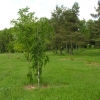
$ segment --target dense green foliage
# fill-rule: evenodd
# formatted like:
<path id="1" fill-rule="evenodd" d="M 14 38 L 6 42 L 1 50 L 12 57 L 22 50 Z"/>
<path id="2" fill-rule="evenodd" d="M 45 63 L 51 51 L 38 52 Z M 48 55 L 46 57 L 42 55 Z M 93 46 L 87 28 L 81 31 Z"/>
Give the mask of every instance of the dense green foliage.
<path id="1" fill-rule="evenodd" d="M 11 48 L 9 48 L 10 45 L 13 40 L 13 36 L 10 29 L 5 29 L 1 31 L 0 32 L 0 52 L 2 53 L 6 52 L 10 50 L 13 51 L 13 47 Z"/>
<path id="2" fill-rule="evenodd" d="M 75 51 L 75 55 L 73 55 L 71 56 L 63 52 L 64 55 L 57 54 L 57 55 L 52 52 L 47 52 L 47 54 L 50 58 L 50 62 L 45 66 L 47 67 L 43 67 L 43 71 L 42 78 L 43 76 L 43 81 L 42 85 L 40 89 L 37 89 L 36 79 L 33 79 L 33 87 L 36 87 L 31 89 L 28 87 L 29 82 L 27 79 L 26 75 L 28 68 L 27 66 L 29 66 L 32 64 L 29 62 L 27 62 L 22 53 L 14 53 L 10 55 L 10 58 L 8 58 L 8 54 L 0 54 L 0 100 L 46 100 L 60 100 L 58 99 L 65 100 L 100 100 L 100 58 L 99 53 L 100 55 L 100 50 L 98 49 L 90 49 L 86 50 L 83 50 Z M 18 58 L 19 55 L 19 60 Z"/>
<path id="3" fill-rule="evenodd" d="M 94 25 L 92 30 L 93 38 L 92 36 L 93 42 L 94 40 L 96 44 L 94 45 L 100 46 L 100 27 L 99 29 L 100 25 L 100 0 L 98 0 L 98 7 L 95 7 L 96 14 L 92 14 L 90 15 L 94 18 L 96 18 L 98 19 L 94 21 Z"/>
<path id="4" fill-rule="evenodd" d="M 64 7 L 63 5 L 60 7 L 57 5 L 51 14 L 51 18 L 49 19 L 44 17 L 40 18 L 36 17 L 34 12 L 29 12 L 29 7 L 19 9 L 18 14 L 18 18 L 11 21 L 14 26 L 12 28 L 6 29 L 6 28 L 0 31 L 0 100 L 100 100 L 100 48 L 100 9 L 100 1 L 98 1 L 98 7 L 95 8 L 97 14 L 92 14 L 90 15 L 98 19 L 94 20 L 91 19 L 87 21 L 85 19 L 81 20 L 79 18 L 79 6 L 76 1 L 71 8 Z M 50 58 L 50 62 L 45 66 L 47 67 L 43 66 L 49 61 Z M 37 88 L 41 85 L 41 88 Z M 54 53 L 50 51 L 51 49 Z M 74 50 L 74 55 L 72 54 Z M 57 52 L 60 51 L 60 54 Z M 43 69 L 43 74 L 42 72 Z"/>
<path id="5" fill-rule="evenodd" d="M 19 9 L 18 13 L 19 17 L 15 20 L 15 19 L 10 22 L 15 26 L 9 29 L 5 29 L 0 31 L 0 52 L 26 52 L 27 56 L 26 56 L 28 60 L 30 60 L 29 57 L 30 48 L 32 44 L 32 40 L 33 34 L 37 32 L 37 26 L 38 27 L 39 27 L 38 29 L 43 29 L 43 33 L 45 34 L 46 33 L 45 39 L 46 45 L 46 50 L 54 50 L 56 54 L 58 51 L 59 50 L 62 55 L 62 49 L 66 49 L 68 53 L 73 54 L 73 50 L 76 48 L 87 48 L 88 46 L 93 47 L 100 47 L 100 31 L 99 27 L 100 19 L 100 15 L 99 11 L 100 7 L 100 1 L 98 1 L 98 7 L 95 8 L 97 14 L 91 14 L 94 18 L 98 18 L 95 20 L 93 20 L 91 19 L 87 21 L 85 19 L 81 20 L 79 18 L 79 10 L 80 8 L 78 3 L 76 1 L 71 8 L 64 7 L 63 4 L 60 8 L 57 4 L 55 8 L 51 13 L 51 18 L 49 19 L 45 18 L 41 18 L 39 19 L 36 15 L 35 17 L 35 12 L 29 12 L 29 7 Z M 42 23 L 41 24 L 41 19 L 43 22 L 43 20 L 46 22 Z M 43 24 L 47 24 L 47 26 L 45 25 Z M 13 42 L 12 40 L 13 37 Z"/>
<path id="6" fill-rule="evenodd" d="M 32 63 L 32 67 L 31 65 L 32 71 L 30 69 L 29 73 L 27 75 L 30 79 L 31 83 L 33 79 L 32 74 L 33 76 L 32 72 L 33 70 L 34 71 L 34 75 L 37 77 L 38 83 L 38 87 L 40 84 L 40 82 L 42 70 L 43 65 L 45 65 L 46 64 L 48 60 L 48 56 L 45 55 L 46 47 L 45 49 L 46 43 L 46 38 L 47 40 L 50 32 L 51 32 L 49 23 L 48 24 L 48 20 L 47 18 L 43 18 L 37 19 L 39 18 L 34 17 L 34 13 L 30 12 L 29 13 L 29 8 L 27 7 L 22 9 L 21 10 L 20 8 L 18 14 L 19 16 L 16 20 L 12 20 L 11 23 L 15 25 L 14 26 L 16 33 L 16 38 L 17 38 L 16 40 L 18 47 L 17 45 L 17 49 L 20 50 L 20 47 L 19 49 L 18 46 L 19 46 L 23 47 L 23 51 L 27 53 L 28 54 L 27 57 L 28 61 L 31 61 Z"/>
<path id="7" fill-rule="evenodd" d="M 71 9 L 69 9 L 63 6 L 59 7 L 60 6 L 56 6 L 56 10 L 55 8 L 54 12 L 52 12 L 52 17 L 51 22 L 52 20 L 52 26 L 53 24 L 55 35 L 54 33 L 53 43 L 55 47 L 56 50 L 59 49 L 61 54 L 62 54 L 62 46 L 64 49 L 67 45 L 68 49 L 70 49 L 70 53 L 73 54 L 73 46 L 76 44 L 79 37 L 78 36 L 79 32 L 78 34 L 79 24 L 79 20 L 78 15 L 79 11 L 79 7 L 78 3 L 74 3 L 74 4 Z M 77 40 L 76 38 L 77 36 Z"/>

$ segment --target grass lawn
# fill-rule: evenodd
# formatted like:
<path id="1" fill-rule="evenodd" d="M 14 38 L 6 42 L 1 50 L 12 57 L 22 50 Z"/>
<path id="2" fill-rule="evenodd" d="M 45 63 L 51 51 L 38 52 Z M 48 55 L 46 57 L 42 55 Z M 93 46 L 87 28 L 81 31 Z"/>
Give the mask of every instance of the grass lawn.
<path id="1" fill-rule="evenodd" d="M 100 49 L 94 49 L 88 50 L 90 49 L 86 50 L 83 50 L 75 51 L 75 54 L 72 56 L 69 55 L 64 53 L 63 55 L 57 54 L 55 54 L 51 52 L 47 52 L 47 53 L 50 58 L 50 62 L 44 67 L 43 68 L 42 78 L 43 84 L 40 89 L 37 89 L 36 86 L 36 79 L 34 79 L 34 87 L 36 88 L 31 89 L 25 87 L 28 86 L 29 82 L 26 76 L 27 73 L 29 69 L 30 63 L 25 60 L 24 54 L 17 53 L 13 54 L 10 54 L 10 56 L 8 59 L 8 54 L 0 54 L 0 100 L 100 100 Z"/>

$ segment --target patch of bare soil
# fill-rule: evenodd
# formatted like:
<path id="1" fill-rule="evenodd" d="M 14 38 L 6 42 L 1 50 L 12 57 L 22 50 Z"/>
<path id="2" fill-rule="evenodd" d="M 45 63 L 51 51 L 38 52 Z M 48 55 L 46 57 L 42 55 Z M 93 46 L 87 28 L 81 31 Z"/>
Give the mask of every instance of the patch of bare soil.
<path id="1" fill-rule="evenodd" d="M 63 59 L 58 59 L 61 60 L 69 60 L 65 58 L 61 58 Z"/>
<path id="2" fill-rule="evenodd" d="M 27 85 L 23 88 L 26 90 L 30 90 L 35 89 L 35 86 L 31 84 Z"/>
<path id="3" fill-rule="evenodd" d="M 61 60 L 75 60 L 72 58 L 61 58 L 63 59 L 58 59 Z"/>
<path id="4" fill-rule="evenodd" d="M 50 86 L 46 84 L 42 84 L 44 85 L 40 86 L 41 89 L 46 88 L 52 88 L 50 87 L 54 88 L 65 87 L 69 85 L 56 85 Z M 36 85 L 29 84 L 29 85 L 24 86 L 25 91 L 26 90 L 30 90 L 37 89 L 39 87 Z"/>
<path id="5" fill-rule="evenodd" d="M 94 62 L 90 62 L 86 64 L 93 66 L 91 65 L 96 66 L 100 66 L 100 63 Z"/>
<path id="6" fill-rule="evenodd" d="M 36 85 L 29 84 L 23 87 L 25 88 L 23 89 L 28 90 L 32 90 L 38 88 L 38 86 Z M 46 84 L 41 85 L 43 86 L 39 86 L 42 88 L 46 88 L 50 87 Z"/>

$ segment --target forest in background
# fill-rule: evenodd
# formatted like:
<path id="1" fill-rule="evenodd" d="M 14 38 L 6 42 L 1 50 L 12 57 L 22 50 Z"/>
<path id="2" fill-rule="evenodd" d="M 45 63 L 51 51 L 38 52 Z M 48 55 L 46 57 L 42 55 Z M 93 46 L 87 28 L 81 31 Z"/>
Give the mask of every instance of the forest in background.
<path id="1" fill-rule="evenodd" d="M 0 51 L 1 53 L 8 52 L 29 52 L 31 47 L 33 43 L 33 39 L 34 35 L 38 32 L 42 37 L 44 40 L 45 47 L 47 51 L 50 50 L 55 51 L 53 52 L 58 53 L 59 50 L 61 55 L 62 54 L 62 50 L 66 50 L 68 53 L 73 54 L 73 50 L 75 49 L 92 47 L 93 48 L 100 48 L 100 27 L 99 29 L 100 23 L 100 1 L 98 1 L 98 5 L 95 9 L 97 13 L 98 14 L 92 14 L 92 12 L 91 11 L 91 16 L 95 19 L 93 20 L 91 19 L 87 21 L 85 19 L 81 20 L 79 18 L 79 10 L 80 8 L 78 3 L 76 1 L 73 5 L 72 8 L 68 8 L 63 6 L 63 4 L 60 8 L 57 4 L 55 8 L 51 13 L 51 18 L 49 19 L 45 17 L 39 18 L 37 16 L 36 17 L 34 12 L 29 12 L 29 7 L 19 9 L 18 14 L 19 15 L 18 19 L 14 19 L 11 21 L 12 27 L 8 29 L 6 28 L 0 31 Z"/>

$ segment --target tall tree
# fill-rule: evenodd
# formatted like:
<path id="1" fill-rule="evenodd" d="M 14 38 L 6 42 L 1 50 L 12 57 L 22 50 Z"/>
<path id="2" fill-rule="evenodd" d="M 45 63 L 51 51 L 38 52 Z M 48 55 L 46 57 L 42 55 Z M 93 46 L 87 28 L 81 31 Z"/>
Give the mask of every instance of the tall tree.
<path id="1" fill-rule="evenodd" d="M 95 37 L 96 37 L 94 33 L 95 21 L 91 19 L 87 21 L 86 24 L 88 32 L 87 33 L 89 34 L 85 35 L 89 38 L 88 39 L 90 46 L 93 45 L 95 45 Z"/>
<path id="2" fill-rule="evenodd" d="M 90 15 L 94 18 L 96 18 L 98 19 L 94 21 L 95 23 L 94 24 L 93 31 L 94 37 L 94 41 L 99 44 L 100 47 L 100 27 L 99 29 L 100 25 L 100 0 L 98 0 L 98 7 L 96 8 L 95 6 L 95 10 L 97 13 L 96 14 L 92 14 Z"/>
<path id="3" fill-rule="evenodd" d="M 64 24 L 65 34 L 66 40 L 65 38 L 66 42 L 67 48 L 70 49 L 70 54 L 73 54 L 73 48 L 76 43 L 76 36 L 78 39 L 77 35 L 78 37 L 77 33 L 78 35 L 79 25 L 79 20 L 78 16 L 79 10 L 79 6 L 77 2 L 75 2 L 71 9 L 66 9 L 68 10 L 64 11 L 63 15 L 63 19 L 65 23 Z"/>
<path id="4" fill-rule="evenodd" d="M 54 33 L 53 40 L 52 40 L 55 51 L 57 53 L 58 48 L 59 49 L 61 54 L 62 54 L 62 50 L 63 42 L 62 41 L 64 37 L 63 32 L 64 34 L 64 29 L 63 24 L 64 22 L 62 16 L 63 18 L 63 13 L 66 9 L 67 8 L 62 5 L 60 8 L 57 4 L 56 7 L 54 11 L 52 13 L 51 23 L 54 29 Z"/>
<path id="5" fill-rule="evenodd" d="M 54 39 L 53 37 L 54 41 L 54 44 L 57 49 L 59 48 L 60 50 L 62 46 L 65 45 L 67 46 L 69 52 L 69 48 L 70 50 L 70 54 L 73 54 L 73 47 L 76 43 L 77 41 L 76 36 L 78 39 L 77 35 L 78 36 L 77 34 L 79 34 L 78 29 L 79 31 L 79 19 L 78 17 L 79 13 L 78 15 L 79 11 L 79 6 L 77 2 L 75 2 L 71 9 L 69 8 L 67 8 L 63 6 L 60 7 L 56 6 L 56 10 L 55 8 L 54 12 L 52 12 L 52 21 L 54 22 L 52 22 L 54 29 L 55 34 L 54 35 Z"/>

